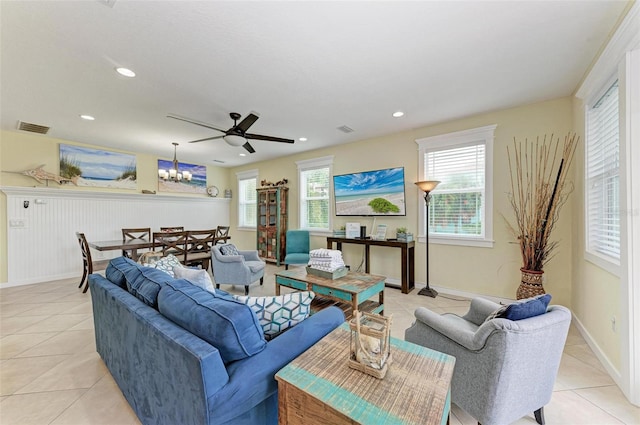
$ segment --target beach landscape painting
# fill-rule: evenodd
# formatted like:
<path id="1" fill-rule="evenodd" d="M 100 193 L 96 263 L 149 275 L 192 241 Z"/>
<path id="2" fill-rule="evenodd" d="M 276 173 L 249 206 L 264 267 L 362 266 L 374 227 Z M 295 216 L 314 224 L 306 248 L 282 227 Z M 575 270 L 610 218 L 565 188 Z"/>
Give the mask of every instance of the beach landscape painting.
<path id="1" fill-rule="evenodd" d="M 337 175 L 333 177 L 336 216 L 406 216 L 405 206 L 404 177 L 404 167 L 396 167 L 387 169 L 362 172 L 341 175 Z"/>
<path id="2" fill-rule="evenodd" d="M 120 153 L 70 145 L 60 144 L 59 149 L 60 175 L 73 181 L 79 186 L 111 188 L 137 190 L 137 178 L 136 159 L 135 155 Z"/>
<path id="3" fill-rule="evenodd" d="M 206 194 L 207 179 L 206 178 L 206 166 L 184 163 L 178 163 L 178 171 L 181 172 L 188 171 L 191 175 L 191 180 L 182 179 L 178 181 L 168 179 L 166 180 L 158 177 L 158 190 L 161 192 L 173 192 L 199 194 Z M 164 160 L 158 159 L 158 170 L 171 170 L 173 167 L 173 161 Z"/>

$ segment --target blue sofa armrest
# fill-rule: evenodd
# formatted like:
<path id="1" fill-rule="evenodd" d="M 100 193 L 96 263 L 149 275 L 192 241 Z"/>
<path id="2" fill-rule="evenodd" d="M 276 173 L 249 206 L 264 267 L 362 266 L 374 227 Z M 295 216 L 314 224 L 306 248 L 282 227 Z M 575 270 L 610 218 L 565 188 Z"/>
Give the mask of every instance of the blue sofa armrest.
<path id="1" fill-rule="evenodd" d="M 263 351 L 253 356 L 227 365 L 227 372 L 229 376 L 229 381 L 227 385 L 210 399 L 210 408 L 220 412 L 227 412 L 223 415 L 217 414 L 217 419 L 223 423 L 233 418 L 237 413 L 225 408 L 233 394 L 233 406 L 245 405 L 249 410 L 277 391 L 276 373 L 326 335 L 343 323 L 345 319 L 342 310 L 336 307 L 329 307 L 311 316 L 292 328 L 270 341 Z"/>

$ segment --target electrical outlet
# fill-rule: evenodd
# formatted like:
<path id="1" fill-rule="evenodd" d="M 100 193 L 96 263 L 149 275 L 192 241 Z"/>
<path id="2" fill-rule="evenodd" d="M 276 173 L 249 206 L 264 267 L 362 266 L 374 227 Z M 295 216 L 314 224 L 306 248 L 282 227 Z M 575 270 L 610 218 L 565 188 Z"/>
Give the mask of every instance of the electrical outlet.
<path id="1" fill-rule="evenodd" d="M 14 228 L 25 228 L 26 226 L 26 220 L 24 219 L 10 219 L 9 222 L 9 227 Z"/>
<path id="2" fill-rule="evenodd" d="M 611 318 L 611 324 L 612 330 L 615 334 L 616 330 L 616 318 L 617 317 L 613 316 Z"/>

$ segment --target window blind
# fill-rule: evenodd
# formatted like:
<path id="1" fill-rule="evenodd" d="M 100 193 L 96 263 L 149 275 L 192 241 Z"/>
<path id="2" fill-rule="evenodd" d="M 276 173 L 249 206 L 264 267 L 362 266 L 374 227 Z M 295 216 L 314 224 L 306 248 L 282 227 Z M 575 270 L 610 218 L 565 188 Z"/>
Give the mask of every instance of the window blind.
<path id="1" fill-rule="evenodd" d="M 587 247 L 588 251 L 618 260 L 620 256 L 619 175 L 619 132 L 618 85 L 617 80 L 596 103 L 587 112 L 587 164 L 586 168 L 587 196 Z"/>
<path id="2" fill-rule="evenodd" d="M 239 208 L 238 215 L 239 213 L 239 227 L 256 227 L 256 204 L 257 194 L 256 190 L 257 186 L 257 178 L 250 178 L 239 180 L 239 192 L 238 196 L 239 200 L 238 202 Z"/>
<path id="3" fill-rule="evenodd" d="M 329 185 L 330 171 L 329 167 L 318 168 L 300 171 L 301 183 L 301 226 L 304 228 L 323 229 L 329 230 Z"/>
<path id="4" fill-rule="evenodd" d="M 424 161 L 424 168 L 426 176 L 441 182 L 431 196 L 429 215 L 429 226 L 430 234 L 439 235 L 455 235 L 469 237 L 484 237 L 484 205 L 485 183 L 485 142 L 425 152 Z"/>

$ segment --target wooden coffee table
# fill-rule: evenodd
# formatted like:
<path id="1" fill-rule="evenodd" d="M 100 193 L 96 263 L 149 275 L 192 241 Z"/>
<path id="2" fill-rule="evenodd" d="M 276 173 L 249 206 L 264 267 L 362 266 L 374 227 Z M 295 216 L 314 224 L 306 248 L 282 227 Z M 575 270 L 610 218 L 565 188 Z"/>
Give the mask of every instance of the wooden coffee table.
<path id="1" fill-rule="evenodd" d="M 391 349 L 393 360 L 384 379 L 379 379 L 348 367 L 347 362 L 349 353 L 350 333 L 346 324 L 336 329 L 277 373 L 279 409 L 279 425 L 348 424 L 404 424 L 441 425 L 448 422 L 450 411 L 450 387 L 455 361 L 455 357 L 391 337 Z"/>
<path id="2" fill-rule="evenodd" d="M 347 319 L 351 318 L 353 310 L 367 311 L 373 313 L 384 314 L 384 297 L 385 277 L 365 273 L 349 272 L 346 276 L 336 279 L 330 279 L 313 275 L 307 273 L 305 267 L 300 269 L 280 271 L 275 274 L 275 287 L 276 295 L 280 295 L 281 286 L 287 287 L 301 291 L 313 291 L 316 295 L 311 305 L 312 312 L 332 305 L 336 305 L 342 308 Z M 369 299 L 378 294 L 378 301 Z"/>

